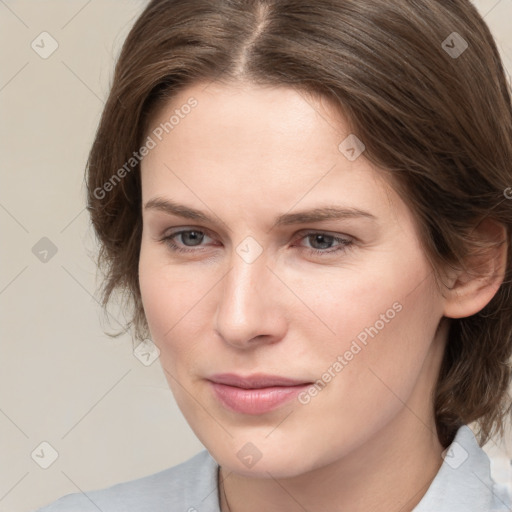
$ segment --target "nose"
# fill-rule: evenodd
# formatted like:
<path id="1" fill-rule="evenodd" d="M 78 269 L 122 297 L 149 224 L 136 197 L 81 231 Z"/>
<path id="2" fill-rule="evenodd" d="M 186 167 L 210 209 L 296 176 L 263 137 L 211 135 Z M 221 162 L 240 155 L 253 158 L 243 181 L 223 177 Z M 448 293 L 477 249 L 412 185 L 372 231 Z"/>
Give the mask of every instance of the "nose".
<path id="1" fill-rule="evenodd" d="M 285 296 L 283 284 L 267 265 L 267 260 L 264 252 L 252 263 L 245 262 L 234 250 L 231 260 L 230 269 L 225 276 L 220 287 L 220 293 L 215 322 L 215 330 L 225 343 L 239 349 L 249 349 L 261 344 L 275 343 L 285 336 L 287 321 L 285 308 L 280 307 L 280 302 Z"/>

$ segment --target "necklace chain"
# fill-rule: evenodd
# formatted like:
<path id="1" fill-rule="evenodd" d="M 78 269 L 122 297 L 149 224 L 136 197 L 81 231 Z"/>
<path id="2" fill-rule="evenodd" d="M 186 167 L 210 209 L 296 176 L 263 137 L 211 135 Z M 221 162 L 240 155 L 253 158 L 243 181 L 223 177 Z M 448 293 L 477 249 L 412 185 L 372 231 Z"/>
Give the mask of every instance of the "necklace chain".
<path id="1" fill-rule="evenodd" d="M 222 477 L 221 481 L 221 485 L 223 493 L 227 508 L 228 508 L 228 512 L 232 512 L 231 511 L 227 498 L 225 491 L 224 483 L 224 479 Z M 219 476 L 220 474 L 220 467 L 219 469 Z"/>

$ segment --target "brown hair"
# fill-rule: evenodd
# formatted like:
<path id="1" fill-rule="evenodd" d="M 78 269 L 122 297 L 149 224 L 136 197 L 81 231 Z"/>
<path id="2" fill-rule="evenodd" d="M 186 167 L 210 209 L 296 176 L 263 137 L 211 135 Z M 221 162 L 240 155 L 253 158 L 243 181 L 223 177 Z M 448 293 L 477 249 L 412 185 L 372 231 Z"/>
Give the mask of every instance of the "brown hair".
<path id="1" fill-rule="evenodd" d="M 140 167 L 133 154 L 143 145 L 151 115 L 178 91 L 198 81 L 221 80 L 294 87 L 300 91 L 333 100 L 366 147 L 365 157 L 384 170 L 415 216 L 423 246 L 436 271 L 447 266 L 463 268 L 466 255 L 486 245 L 473 231 L 479 220 L 489 216 L 507 228 L 507 259 L 505 280 L 489 304 L 474 316 L 452 320 L 446 349 L 434 395 L 435 419 L 440 442 L 447 447 L 459 426 L 476 421 L 479 426 L 479 442 L 483 445 L 494 432 L 502 436 L 511 405 L 507 390 L 511 380 L 512 330 L 511 300 L 512 176 L 512 101 L 500 56 L 488 27 L 469 0 L 399 0 L 378 2 L 363 0 L 151 0 L 137 20 L 125 42 L 116 66 L 113 82 L 88 161 L 88 207 L 100 246 L 98 265 L 106 273 L 101 292 L 105 308 L 114 292 L 121 291 L 133 314 L 125 329 L 133 328 L 136 340 L 149 336 L 138 283 L 138 263 L 142 228 Z"/>

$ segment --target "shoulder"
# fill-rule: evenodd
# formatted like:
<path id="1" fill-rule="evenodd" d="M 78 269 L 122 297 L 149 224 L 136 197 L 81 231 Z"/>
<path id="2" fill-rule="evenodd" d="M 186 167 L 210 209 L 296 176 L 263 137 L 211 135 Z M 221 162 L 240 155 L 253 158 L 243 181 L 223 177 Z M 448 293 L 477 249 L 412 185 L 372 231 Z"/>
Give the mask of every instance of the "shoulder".
<path id="1" fill-rule="evenodd" d="M 487 455 L 479 445 L 472 431 L 468 425 L 463 425 L 458 431 L 453 441 L 443 454 L 443 462 L 438 473 L 420 503 L 414 508 L 414 512 L 510 512 L 512 508 L 512 498 L 506 486 L 496 483 L 491 476 L 490 461 Z"/>
<path id="2" fill-rule="evenodd" d="M 110 487 L 102 489 L 69 494 L 35 512 L 99 512 L 125 512 L 145 510 L 153 512 L 169 511 L 171 508 L 185 512 L 217 512 L 218 503 L 217 492 L 217 464 L 206 449 L 184 462 L 159 472 L 137 479 L 116 484 Z"/>

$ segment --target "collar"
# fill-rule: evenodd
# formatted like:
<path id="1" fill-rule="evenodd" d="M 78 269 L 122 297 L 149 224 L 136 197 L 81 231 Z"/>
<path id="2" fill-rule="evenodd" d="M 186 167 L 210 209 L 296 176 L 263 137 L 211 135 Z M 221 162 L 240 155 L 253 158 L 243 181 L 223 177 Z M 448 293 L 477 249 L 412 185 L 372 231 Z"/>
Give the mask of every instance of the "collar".
<path id="1" fill-rule="evenodd" d="M 493 481 L 490 471 L 490 461 L 487 455 L 479 445 L 472 431 L 469 426 L 465 425 L 459 428 L 453 441 L 443 453 L 444 457 L 443 463 L 423 498 L 415 508 L 413 512 L 508 512 L 512 511 L 511 497 L 505 487 Z"/>

